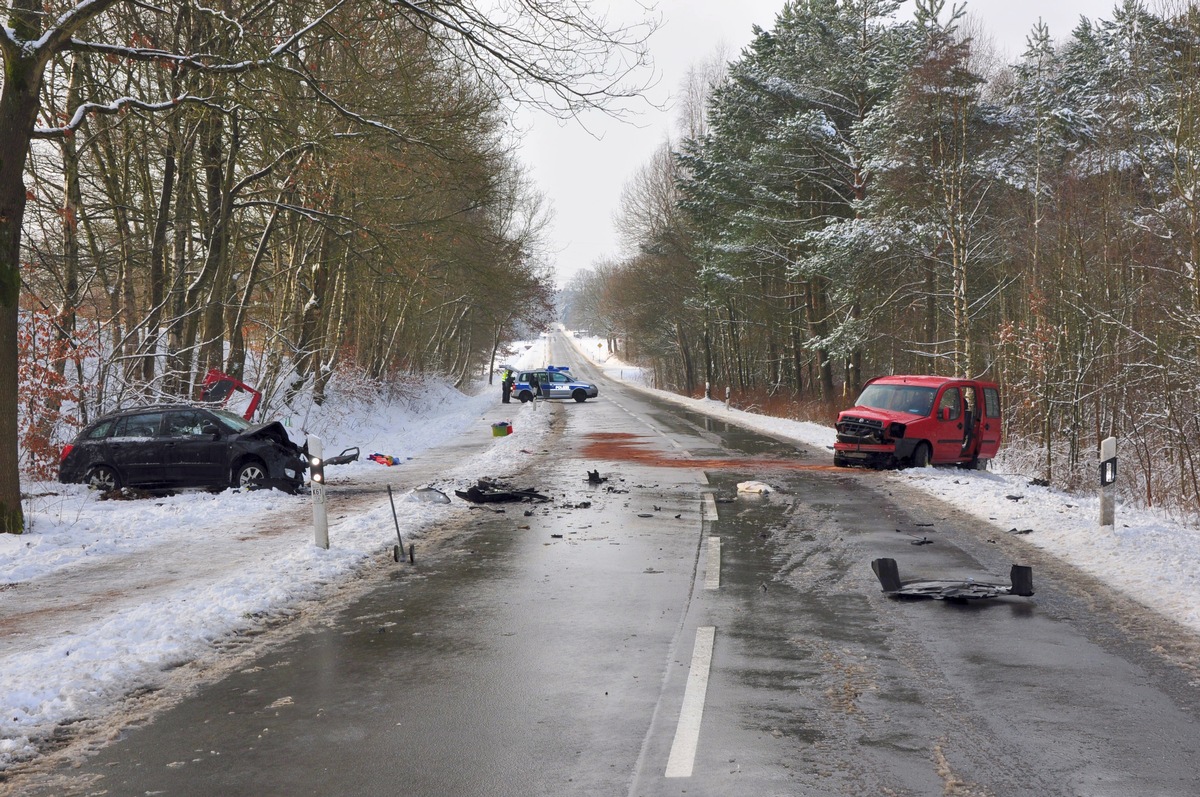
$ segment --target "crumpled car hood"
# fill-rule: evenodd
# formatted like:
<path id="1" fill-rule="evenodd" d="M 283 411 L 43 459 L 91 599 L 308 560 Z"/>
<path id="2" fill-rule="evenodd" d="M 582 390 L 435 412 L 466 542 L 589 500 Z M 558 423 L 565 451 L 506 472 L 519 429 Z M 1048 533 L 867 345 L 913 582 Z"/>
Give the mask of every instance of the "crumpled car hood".
<path id="1" fill-rule="evenodd" d="M 300 454 L 300 447 L 291 440 L 284 426 L 279 421 L 273 421 L 248 428 L 237 434 L 235 439 L 242 440 L 254 440 L 258 439 L 271 440 L 288 450 Z"/>

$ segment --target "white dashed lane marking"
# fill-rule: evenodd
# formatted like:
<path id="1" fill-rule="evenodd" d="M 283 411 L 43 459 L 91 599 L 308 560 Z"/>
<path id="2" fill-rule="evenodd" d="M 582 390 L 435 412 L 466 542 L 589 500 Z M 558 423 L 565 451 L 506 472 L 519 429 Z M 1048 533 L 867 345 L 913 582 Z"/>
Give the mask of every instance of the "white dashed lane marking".
<path id="1" fill-rule="evenodd" d="M 715 637 L 715 626 L 697 627 L 694 651 L 676 732 L 666 768 L 665 776 L 669 778 L 690 777 L 693 771 L 706 695 Z"/>

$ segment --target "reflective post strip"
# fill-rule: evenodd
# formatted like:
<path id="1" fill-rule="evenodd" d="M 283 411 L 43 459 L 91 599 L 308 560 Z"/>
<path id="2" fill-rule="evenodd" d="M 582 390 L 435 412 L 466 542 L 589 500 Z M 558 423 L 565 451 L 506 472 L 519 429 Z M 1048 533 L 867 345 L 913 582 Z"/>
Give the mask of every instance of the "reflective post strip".
<path id="1" fill-rule="evenodd" d="M 1099 526 L 1104 527 L 1111 527 L 1115 525 L 1115 484 L 1117 461 L 1117 439 L 1113 437 L 1107 437 L 1101 442 L 1100 453 L 1100 511 Z"/>
<path id="2" fill-rule="evenodd" d="M 327 522 L 326 489 L 324 483 L 310 482 L 312 499 L 314 534 L 314 541 L 317 546 L 325 549 L 329 549 L 329 543 Z M 323 443 L 321 438 L 310 435 L 307 439 L 309 457 L 315 456 L 319 458 L 323 457 Z"/>

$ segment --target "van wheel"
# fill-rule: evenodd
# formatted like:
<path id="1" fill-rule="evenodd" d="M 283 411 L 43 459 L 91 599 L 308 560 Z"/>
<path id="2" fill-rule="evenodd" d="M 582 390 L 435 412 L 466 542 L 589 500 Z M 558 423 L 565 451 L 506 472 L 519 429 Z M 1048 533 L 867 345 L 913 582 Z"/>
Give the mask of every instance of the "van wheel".
<path id="1" fill-rule="evenodd" d="M 911 467 L 930 467 L 932 458 L 931 448 L 928 442 L 921 442 L 915 449 L 910 461 Z"/>
<path id="2" fill-rule="evenodd" d="M 572 394 L 572 396 L 576 402 L 582 403 L 586 400 L 587 396 L 585 391 L 581 389 L 576 389 Z"/>
<path id="3" fill-rule="evenodd" d="M 518 394 L 518 398 L 521 403 L 525 403 L 529 402 L 532 398 L 532 394 L 527 391 L 523 391 Z"/>

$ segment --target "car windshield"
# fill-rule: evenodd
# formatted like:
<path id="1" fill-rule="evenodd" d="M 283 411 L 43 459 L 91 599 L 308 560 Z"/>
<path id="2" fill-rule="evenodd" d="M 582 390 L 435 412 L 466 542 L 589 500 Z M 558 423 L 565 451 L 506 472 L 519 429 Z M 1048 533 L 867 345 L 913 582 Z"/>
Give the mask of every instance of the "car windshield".
<path id="1" fill-rule="evenodd" d="M 213 409 L 209 411 L 216 415 L 227 427 L 240 432 L 254 425 L 242 417 L 232 412 L 222 409 Z"/>
<path id="2" fill-rule="evenodd" d="M 931 412 L 936 392 L 935 388 L 910 385 L 872 384 L 865 389 L 855 405 L 885 410 L 925 416 Z"/>

